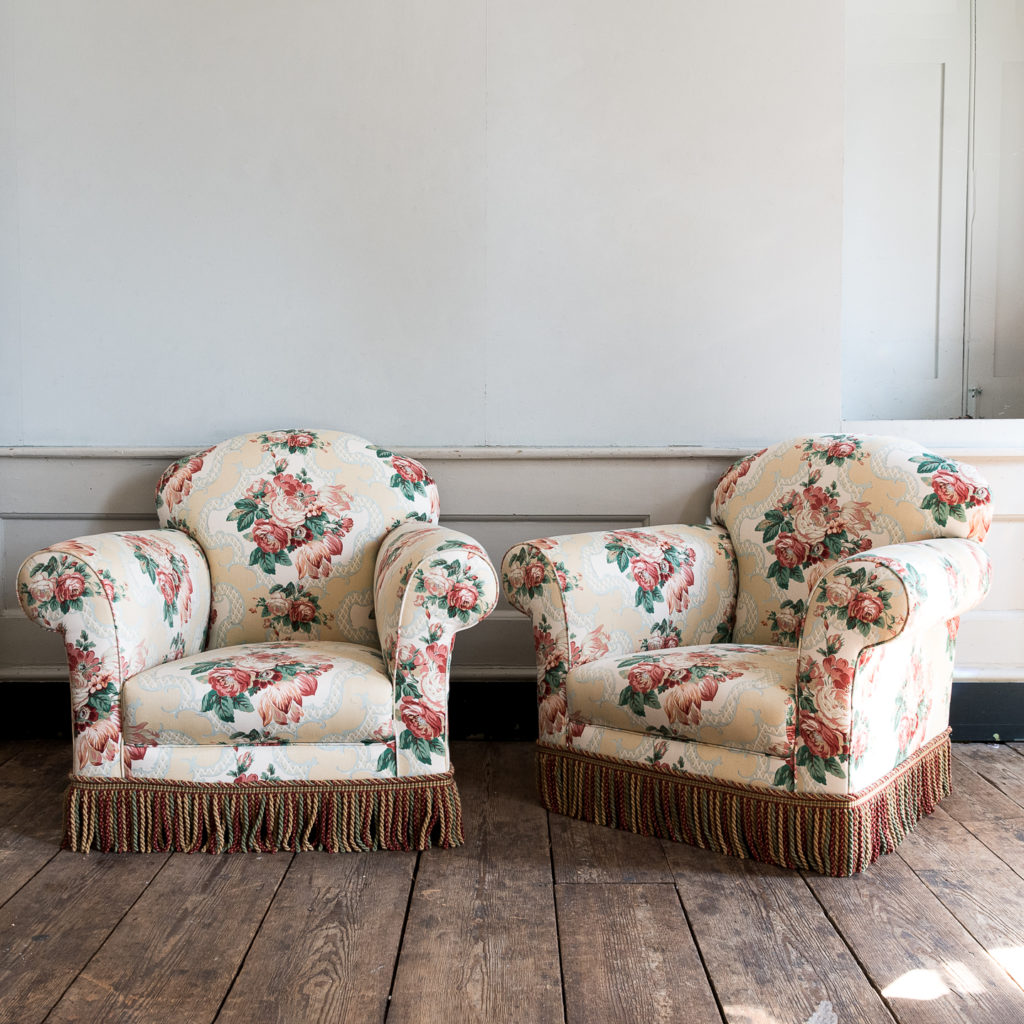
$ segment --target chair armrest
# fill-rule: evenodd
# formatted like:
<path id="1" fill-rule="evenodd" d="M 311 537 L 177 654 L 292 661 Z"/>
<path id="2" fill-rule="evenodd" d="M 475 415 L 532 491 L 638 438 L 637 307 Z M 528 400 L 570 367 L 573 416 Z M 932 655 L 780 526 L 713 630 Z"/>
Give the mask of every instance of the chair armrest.
<path id="1" fill-rule="evenodd" d="M 412 520 L 389 532 L 378 553 L 374 578 L 374 609 L 382 651 L 395 689 L 396 752 L 399 775 L 423 774 L 447 769 L 447 699 L 450 662 L 455 633 L 474 626 L 492 611 L 497 601 L 497 573 L 483 549 L 471 538 L 452 529 Z"/>
<path id="2" fill-rule="evenodd" d="M 735 613 L 737 582 L 735 556 L 726 530 L 718 526 L 671 525 L 620 531 L 608 531 L 553 537 L 524 542 L 509 549 L 502 562 L 502 582 L 506 597 L 515 608 L 532 618 L 537 662 L 541 740 L 556 741 L 565 728 L 565 700 L 561 685 L 571 668 L 611 655 L 730 640 Z"/>
<path id="3" fill-rule="evenodd" d="M 895 733 L 898 724 L 884 719 L 909 710 L 917 725 L 894 745 L 898 756 L 883 760 L 875 773 L 880 776 L 946 726 L 957 618 L 983 600 L 990 585 L 991 561 L 979 543 L 963 538 L 946 538 L 881 547 L 841 560 L 821 578 L 811 595 L 801 634 L 797 681 L 796 788 L 848 792 L 851 771 L 868 754 L 867 743 L 884 748 L 878 729 Z M 868 727 L 873 721 L 875 730 L 869 738 Z"/>
<path id="4" fill-rule="evenodd" d="M 120 692 L 125 680 L 146 668 L 202 651 L 210 615 L 210 574 L 205 558 L 197 544 L 181 531 L 166 529 L 87 536 L 55 544 L 28 557 L 18 574 L 18 598 L 28 618 L 63 635 L 69 667 L 75 735 L 75 771 L 80 774 L 121 776 L 122 772 Z"/>

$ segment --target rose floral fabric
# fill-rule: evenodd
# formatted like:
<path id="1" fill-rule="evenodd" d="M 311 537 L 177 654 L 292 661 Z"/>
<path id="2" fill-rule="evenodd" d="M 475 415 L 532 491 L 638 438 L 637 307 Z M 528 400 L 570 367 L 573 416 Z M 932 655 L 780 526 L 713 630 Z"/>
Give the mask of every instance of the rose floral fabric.
<path id="1" fill-rule="evenodd" d="M 383 660 L 377 651 L 357 645 L 329 641 L 287 642 L 237 645 L 202 653 L 140 672 L 126 682 L 122 698 L 125 742 L 130 746 L 194 743 L 252 744 L 387 741 L 393 740 L 391 681 L 384 672 Z"/>
<path id="2" fill-rule="evenodd" d="M 147 668 L 178 659 L 202 650 L 211 606 L 209 573 L 201 549 L 185 535 L 172 529 L 92 535 L 57 544 L 33 555 L 22 564 L 18 578 L 18 596 L 25 613 L 39 624 L 62 633 L 70 674 L 74 739 L 74 770 L 77 774 L 115 776 L 122 773 L 122 691 L 126 680 Z"/>
<path id="3" fill-rule="evenodd" d="M 447 704 L 449 665 L 455 633 L 473 625 L 489 614 L 497 601 L 497 575 L 483 550 L 472 538 L 447 528 L 421 523 L 406 523 L 392 531 L 381 546 L 375 572 L 375 611 L 388 675 L 394 681 L 396 754 L 401 776 L 438 772 L 447 768 Z"/>
<path id="4" fill-rule="evenodd" d="M 915 444 L 897 439 L 838 434 L 797 439 L 759 452 L 733 465 L 715 488 L 711 518 L 726 528 L 735 548 L 741 581 L 733 638 L 738 642 L 795 645 L 811 588 L 837 560 L 880 546 L 943 537 L 984 538 L 991 521 L 990 494 L 986 483 L 968 466 L 920 450 Z"/>
<path id="5" fill-rule="evenodd" d="M 583 725 L 579 732 L 570 733 L 568 745 L 575 753 L 594 754 L 629 761 L 667 773 L 685 773 L 702 777 L 771 788 L 775 774 L 792 760 L 773 755 L 691 740 L 668 738 L 653 732 L 645 733 L 596 725 Z"/>
<path id="6" fill-rule="evenodd" d="M 533 540 L 511 547 L 502 561 L 502 585 L 510 604 L 533 618 L 535 647 L 537 652 L 541 742 L 564 744 L 567 716 L 564 680 L 573 668 L 608 657 L 730 640 L 735 604 L 736 585 L 735 562 L 727 533 L 719 527 L 668 526 L 659 528 L 592 533 Z"/>
<path id="7" fill-rule="evenodd" d="M 715 487 L 710 528 L 667 527 L 534 540 L 513 546 L 502 561 L 502 584 L 510 603 L 532 618 L 537 659 L 540 742 L 682 772 L 796 792 L 853 794 L 869 786 L 946 729 L 958 617 L 981 601 L 989 587 L 990 563 L 980 544 L 992 521 L 989 488 L 972 468 L 892 438 L 819 434 L 784 442 L 737 461 Z"/>
<path id="8" fill-rule="evenodd" d="M 989 587 L 991 566 L 983 547 L 969 541 L 945 539 L 881 547 L 835 566 L 817 585 L 801 641 L 797 671 L 798 699 L 798 740 L 794 764 L 799 788 L 852 792 L 851 779 L 867 785 L 946 728 L 958 617 L 979 601 Z M 790 784 L 790 777 L 780 777 L 779 783 Z"/>
<path id="9" fill-rule="evenodd" d="M 420 463 L 347 433 L 291 428 L 238 437 L 173 463 L 162 476 L 156 497 L 162 530 L 84 537 L 53 546 L 28 558 L 19 574 L 19 598 L 28 616 L 63 635 L 72 678 L 76 774 L 203 781 L 320 779 L 425 775 L 448 771 L 448 674 L 454 634 L 486 617 L 497 599 L 497 577 L 483 550 L 470 537 L 436 526 L 439 510 L 437 488 Z"/>
<path id="10" fill-rule="evenodd" d="M 373 571 L 380 540 L 393 526 L 410 519 L 436 523 L 439 512 L 437 488 L 421 464 L 352 435 L 333 431 L 295 429 L 243 435 L 183 459 L 169 467 L 158 484 L 157 500 L 160 523 L 186 532 L 201 545 L 210 566 L 214 601 L 209 645 L 217 647 L 262 640 L 321 639 L 376 645 L 379 639 L 372 618 Z"/>
<path id="11" fill-rule="evenodd" d="M 667 738 L 681 738 L 786 757 L 793 754 L 796 714 L 796 651 L 785 647 L 715 644 L 643 652 L 624 658 L 606 658 L 576 667 L 566 676 L 566 688 L 570 736 L 587 724 L 651 733 Z"/>

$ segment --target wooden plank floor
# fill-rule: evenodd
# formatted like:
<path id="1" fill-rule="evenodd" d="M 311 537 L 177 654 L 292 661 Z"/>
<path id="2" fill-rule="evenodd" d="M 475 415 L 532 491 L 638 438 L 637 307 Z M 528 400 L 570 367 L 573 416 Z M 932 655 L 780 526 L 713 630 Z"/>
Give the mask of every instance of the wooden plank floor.
<path id="1" fill-rule="evenodd" d="M 832 879 L 746 862 L 547 815 L 534 799 L 532 744 L 457 743 L 455 762 L 464 803 L 467 844 L 456 851 L 350 855 L 76 855 L 58 850 L 60 802 L 67 752 L 55 743 L 27 742 L 0 745 L 0 1021 L 33 1022 L 283 1022 L 593 1024 L 723 1024 L 804 1024 L 826 999 L 842 1024 L 1024 1023 L 1024 745 L 955 745 L 955 793 L 894 853 L 854 879 Z"/>

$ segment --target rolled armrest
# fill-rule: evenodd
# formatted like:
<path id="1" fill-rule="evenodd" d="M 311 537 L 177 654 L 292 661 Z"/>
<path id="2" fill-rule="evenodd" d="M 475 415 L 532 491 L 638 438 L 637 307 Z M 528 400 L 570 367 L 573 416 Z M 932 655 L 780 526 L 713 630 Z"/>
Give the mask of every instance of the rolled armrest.
<path id="1" fill-rule="evenodd" d="M 885 749 L 877 730 L 906 731 L 894 743 L 897 753 L 892 763 L 881 762 L 886 771 L 935 734 L 933 712 L 946 721 L 957 618 L 984 599 L 990 584 L 991 561 L 979 543 L 963 538 L 944 538 L 882 547 L 841 560 L 826 573 L 812 592 L 801 635 L 797 679 L 798 733 L 796 746 L 797 788 L 847 792 L 851 766 L 864 756 L 868 728 L 872 728 L 871 746 L 875 751 Z M 888 717 L 906 718 L 910 725 L 881 721 L 883 706 Z M 860 731 L 865 742 L 857 743 L 856 732 Z"/>
<path id="2" fill-rule="evenodd" d="M 374 607 L 382 650 L 395 688 L 396 751 L 399 776 L 443 770 L 447 767 L 447 700 L 450 660 L 455 633 L 475 625 L 489 614 L 497 601 L 497 575 L 485 552 L 471 537 L 444 527 L 412 521 L 393 529 L 381 545 L 375 568 Z"/>
<path id="3" fill-rule="evenodd" d="M 502 583 L 507 600 L 516 608 L 532 618 L 537 665 L 542 739 L 556 737 L 564 728 L 565 701 L 560 689 L 567 673 L 576 666 L 611 655 L 730 640 L 734 620 L 737 582 L 735 557 L 727 532 L 719 526 L 669 526 L 569 535 L 527 541 L 510 548 L 502 562 Z"/>
<path id="4" fill-rule="evenodd" d="M 69 667 L 75 732 L 75 771 L 82 774 L 122 775 L 120 690 L 126 679 L 148 667 L 202 651 L 210 613 L 210 575 L 205 559 L 197 544 L 177 529 L 90 535 L 56 544 L 28 557 L 18 574 L 18 596 L 24 612 L 38 624 L 63 634 Z"/>

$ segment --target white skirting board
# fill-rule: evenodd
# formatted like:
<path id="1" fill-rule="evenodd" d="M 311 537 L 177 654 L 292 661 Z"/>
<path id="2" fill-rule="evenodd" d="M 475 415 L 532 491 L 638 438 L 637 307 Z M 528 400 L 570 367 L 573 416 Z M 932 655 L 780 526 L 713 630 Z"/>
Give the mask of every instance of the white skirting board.
<path id="1" fill-rule="evenodd" d="M 441 493 L 442 521 L 479 539 L 497 565 L 507 547 L 516 541 L 555 534 L 646 525 L 705 522 L 715 480 L 730 463 L 748 451 L 694 446 L 650 449 L 538 448 L 400 448 L 404 453 L 422 460 L 436 479 Z M 156 526 L 153 491 L 164 466 L 186 452 L 173 449 L 0 448 L 0 679 L 54 679 L 66 675 L 60 638 L 30 623 L 20 612 L 15 591 L 15 575 L 23 558 L 41 546 L 77 535 Z M 956 447 L 948 453 L 974 464 L 991 483 L 996 513 L 987 546 L 995 563 L 993 589 L 983 606 L 962 618 L 956 676 L 963 681 L 1024 681 L 1024 451 Z M 502 601 L 489 619 L 457 639 L 453 668 L 455 677 L 481 681 L 528 678 L 534 674 L 530 623 Z"/>

